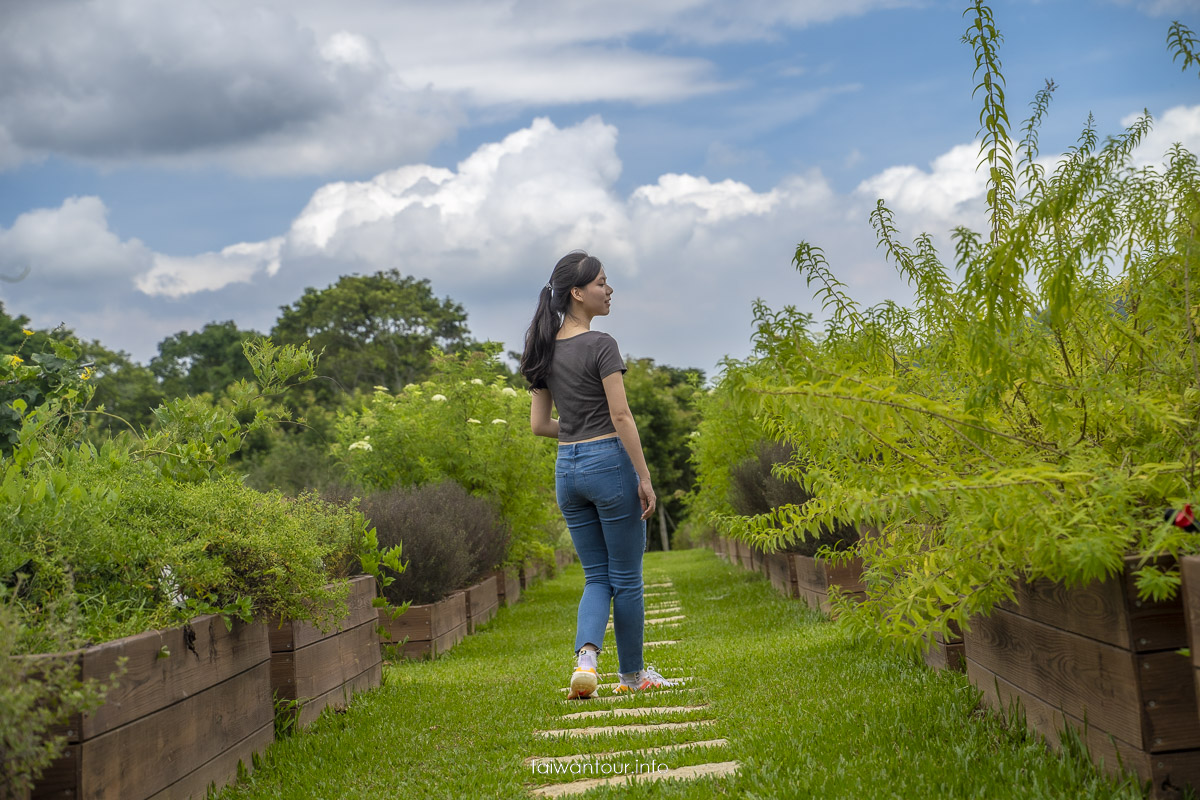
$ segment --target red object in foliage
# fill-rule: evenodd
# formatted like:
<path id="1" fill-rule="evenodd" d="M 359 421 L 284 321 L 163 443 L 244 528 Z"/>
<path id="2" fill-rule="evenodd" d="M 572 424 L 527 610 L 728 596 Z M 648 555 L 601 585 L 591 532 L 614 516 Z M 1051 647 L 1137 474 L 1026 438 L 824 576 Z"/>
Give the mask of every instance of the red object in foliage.
<path id="1" fill-rule="evenodd" d="M 1185 504 L 1175 517 L 1174 524 L 1179 527 L 1186 528 L 1192 525 L 1194 521 L 1194 515 L 1190 504 Z"/>

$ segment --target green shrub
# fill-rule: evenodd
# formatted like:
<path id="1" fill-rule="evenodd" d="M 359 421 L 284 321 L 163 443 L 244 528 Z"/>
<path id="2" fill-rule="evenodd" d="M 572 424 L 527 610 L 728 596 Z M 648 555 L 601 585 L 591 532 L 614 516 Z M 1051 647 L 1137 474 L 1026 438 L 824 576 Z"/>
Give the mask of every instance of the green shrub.
<path id="1" fill-rule="evenodd" d="M 561 518 L 555 502 L 553 467 L 556 451 L 553 441 L 534 436 L 529 428 L 530 395 L 506 385 L 496 362 L 497 346 L 489 346 L 486 351 L 434 356 L 434 378 L 419 385 L 410 384 L 395 395 L 379 386 L 360 411 L 346 412 L 339 421 L 336 453 L 350 476 L 370 492 L 398 486 L 411 487 L 450 480 L 495 504 L 512 531 L 506 563 L 515 564 L 533 558 L 553 564 L 553 548 L 560 532 L 554 521 Z"/>
<path id="2" fill-rule="evenodd" d="M 389 601 L 396 605 L 409 601 L 417 603 L 435 602 L 453 591 L 470 586 L 503 561 L 510 532 L 495 508 L 484 499 L 474 496 L 451 481 L 410 488 L 398 487 L 369 495 L 362 502 L 362 510 L 375 528 L 381 547 L 402 546 L 407 565 L 404 571 L 383 590 Z"/>
<path id="3" fill-rule="evenodd" d="M 755 447 L 756 454 L 736 465 L 730 471 L 730 504 L 736 514 L 746 517 L 767 514 L 782 506 L 789 505 L 801 507 L 813 498 L 802 484 L 792 478 L 780 477 L 776 472 L 776 465 L 784 465 L 793 460 L 794 449 L 789 445 L 770 441 L 760 441 Z M 824 546 L 832 550 L 848 550 L 858 539 L 857 527 L 840 522 L 832 526 L 825 525 L 816 536 L 784 543 L 777 551 L 813 556 Z"/>

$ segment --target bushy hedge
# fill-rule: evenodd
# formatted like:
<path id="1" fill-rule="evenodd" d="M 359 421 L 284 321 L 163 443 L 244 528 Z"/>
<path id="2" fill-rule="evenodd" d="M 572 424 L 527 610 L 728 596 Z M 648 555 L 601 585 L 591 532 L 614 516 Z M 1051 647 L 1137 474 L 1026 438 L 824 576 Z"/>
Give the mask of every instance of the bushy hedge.
<path id="1" fill-rule="evenodd" d="M 367 493 L 391 488 L 420 486 L 449 480 L 494 503 L 512 532 L 506 562 L 516 564 L 532 558 L 553 564 L 553 549 L 562 526 L 555 501 L 553 467 L 557 449 L 552 441 L 534 436 L 529 427 L 530 393 L 507 386 L 495 363 L 496 347 L 487 351 L 435 356 L 433 378 L 418 385 L 410 384 L 395 395 L 380 386 L 360 410 L 345 414 L 339 422 L 336 452 L 351 477 L 363 486 Z"/>
<path id="2" fill-rule="evenodd" d="M 492 504 L 486 500 L 472 495 L 454 482 L 445 482 L 408 488 L 398 487 L 369 495 L 362 501 L 362 510 L 377 531 L 380 544 L 385 547 L 402 545 L 408 567 L 384 591 L 386 597 L 396 605 L 409 601 L 417 603 L 435 602 L 452 591 L 470 586 L 503 562 L 509 539 L 509 529 Z"/>

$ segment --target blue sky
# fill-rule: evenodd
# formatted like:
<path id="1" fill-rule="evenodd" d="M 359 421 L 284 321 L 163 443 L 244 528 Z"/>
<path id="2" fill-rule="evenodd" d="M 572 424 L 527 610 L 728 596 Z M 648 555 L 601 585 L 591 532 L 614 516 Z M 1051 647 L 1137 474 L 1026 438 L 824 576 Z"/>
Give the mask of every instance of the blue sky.
<path id="1" fill-rule="evenodd" d="M 0 275 L 30 274 L 20 282 L 0 282 L 0 302 L 43 327 L 63 323 L 145 362 L 163 337 L 220 319 L 267 331 L 281 306 L 343 274 L 392 268 L 430 279 L 436 292 L 464 303 L 473 333 L 517 349 L 538 289 L 561 253 L 579 247 L 600 256 L 617 291 L 611 317 L 597 321 L 629 354 L 712 371 L 723 356 L 747 354 L 753 298 L 820 311 L 788 262 L 800 239 L 825 247 L 834 271 L 867 303 L 908 293 L 876 251 L 866 215 L 879 195 L 888 200 L 908 234 L 982 224 L 982 182 L 973 172 L 977 115 L 961 4 L 896 0 L 512 2 L 454 0 L 437 4 L 355 0 L 335 4 L 304 0 L 104 0 L 96 2 L 16 0 L 0 10 Z M 1200 0 L 1016 0 L 995 4 L 1011 116 L 1018 121 L 1047 77 L 1059 84 L 1041 139 L 1044 156 L 1071 146 L 1090 112 L 1106 135 L 1146 107 L 1158 122 L 1138 159 L 1153 164 L 1174 140 L 1200 152 L 1200 82 L 1171 63 L 1164 41 L 1172 19 L 1200 32 Z"/>

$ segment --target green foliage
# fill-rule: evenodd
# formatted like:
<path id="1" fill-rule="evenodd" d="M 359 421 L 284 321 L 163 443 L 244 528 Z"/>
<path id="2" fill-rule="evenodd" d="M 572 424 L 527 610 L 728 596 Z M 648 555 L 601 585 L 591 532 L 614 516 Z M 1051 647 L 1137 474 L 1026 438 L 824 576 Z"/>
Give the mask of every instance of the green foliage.
<path id="1" fill-rule="evenodd" d="M 80 681 L 74 660 L 21 657 L 19 643 L 23 638 L 23 616 L 13 604 L 13 592 L 0 585 L 0 798 L 23 798 L 39 774 L 58 756 L 66 742 L 64 734 L 50 734 L 55 727 L 65 724 L 72 715 L 93 710 L 102 702 L 110 685 L 93 678 Z M 78 638 L 60 612 L 60 605 L 43 608 L 44 625 L 54 642 L 56 651 L 67 651 L 78 645 Z M 121 675 L 119 671 L 108 679 L 114 682 Z M 15 592 L 20 593 L 22 586 L 18 584 Z"/>
<path id="2" fill-rule="evenodd" d="M 561 525 L 553 494 L 554 443 L 534 436 L 529 428 L 530 397 L 506 385 L 495 363 L 498 347 L 490 346 L 484 352 L 434 353 L 433 378 L 394 394 L 379 386 L 359 411 L 346 412 L 338 422 L 336 454 L 351 477 L 369 491 L 451 481 L 496 504 L 513 533 L 506 562 L 519 563 L 531 557 L 550 562 Z"/>
<path id="3" fill-rule="evenodd" d="M 419 381 L 430 375 L 429 349 L 435 347 L 452 352 L 468 344 L 465 310 L 448 298 L 437 300 L 428 281 L 402 275 L 394 269 L 367 276 L 349 275 L 322 290 L 307 288 L 299 301 L 284 307 L 271 335 L 280 342 L 294 344 L 310 343 L 314 349 L 324 352 L 327 375 L 334 383 L 323 388 L 323 397 L 336 396 L 335 386 L 347 391 L 381 385 L 393 391 L 411 382 Z"/>
<path id="4" fill-rule="evenodd" d="M 18 445 L 26 416 L 42 406 L 49 410 L 38 425 L 53 431 L 64 441 L 72 441 L 80 435 L 83 427 L 73 412 L 86 405 L 95 389 L 89 381 L 92 376 L 91 366 L 80 355 L 79 343 L 67 334 L 43 338 L 48 350 L 35 350 L 25 346 L 35 338 L 33 331 L 25 330 L 21 341 L 12 353 L 0 355 L 0 457 L 10 454 Z"/>
<path id="5" fill-rule="evenodd" d="M 1200 172 L 1194 155 L 1175 145 L 1160 168 L 1136 168 L 1130 155 L 1152 124 L 1147 114 L 1122 133 L 1101 142 L 1089 120 L 1078 143 L 1046 173 L 1037 164 L 1037 131 L 1054 87 L 1038 93 L 1019 148 L 1010 149 L 994 22 L 987 7 L 974 3 L 967 38 L 975 52 L 991 219 L 989 237 L 959 227 L 954 231 L 957 282 L 925 234 L 904 246 L 882 201 L 871 217 L 880 246 L 914 289 L 915 307 L 859 307 L 843 292 L 814 246 L 800 244 L 796 265 L 817 287 L 831 316 L 822 334 L 811 333 L 804 318 L 759 310 L 754 359 L 729 365 L 716 394 L 744 407 L 764 431 L 802 455 L 775 472 L 800 482 L 814 499 L 762 514 L 723 517 L 734 534 L 768 550 L 817 535 L 822 528 L 842 521 L 879 526 L 883 533 L 860 541 L 857 551 L 866 564 L 867 602 L 842 609 L 851 627 L 881 631 L 913 644 L 1010 596 L 1014 579 L 1042 577 L 1073 584 L 1113 574 L 1130 551 L 1146 557 L 1138 584 L 1144 596 L 1170 596 L 1178 586 L 1178 574 L 1151 566 L 1151 557 L 1200 550 L 1197 537 L 1160 521 L 1162 508 L 1194 497 L 1200 432 L 1200 364 L 1195 333 L 1200 317 L 1194 280 L 1200 244 Z M 705 421 L 695 453 L 730 448 Z"/>
<path id="6" fill-rule="evenodd" d="M 318 355 L 304 347 L 274 345 L 270 339 L 248 339 L 243 344 L 243 351 L 257 383 L 241 380 L 228 387 L 221 404 L 214 404 L 208 396 L 185 396 L 171 400 L 154 410 L 155 426 L 145 440 L 144 452 L 151 455 L 164 477 L 174 480 L 202 481 L 224 465 L 240 450 L 246 438 L 254 432 L 277 424 L 288 416 L 277 407 L 267 404 L 267 398 L 280 394 L 292 386 L 314 378 Z"/>
<path id="7" fill-rule="evenodd" d="M 401 545 L 407 561 L 403 573 L 383 586 L 384 596 L 394 605 L 435 602 L 453 591 L 471 586 L 504 561 L 510 532 L 492 504 L 483 498 L 471 495 L 455 483 L 447 481 L 410 488 L 393 488 L 368 495 L 362 502 L 362 509 L 382 545 L 399 553 Z"/>
<path id="8" fill-rule="evenodd" d="M 246 359 L 242 357 L 244 343 L 262 336 L 252 331 L 241 331 L 233 321 L 207 323 L 202 330 L 193 332 L 182 331 L 163 340 L 158 346 L 159 354 L 150 360 L 149 368 L 158 379 L 166 396 L 176 397 L 206 393 L 216 395 L 235 382 L 250 379 L 253 374 Z"/>
<path id="9" fill-rule="evenodd" d="M 627 371 L 624 376 L 624 385 L 630 408 L 637 422 L 638 432 L 659 502 L 671 517 L 682 518 L 682 499 L 695 480 L 687 446 L 689 438 L 698 420 L 693 400 L 704 374 L 697 370 L 683 370 L 664 365 L 656 365 L 652 359 L 645 358 L 635 359 L 626 359 Z M 652 547 L 661 538 L 652 533 L 649 540 Z"/>

